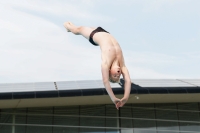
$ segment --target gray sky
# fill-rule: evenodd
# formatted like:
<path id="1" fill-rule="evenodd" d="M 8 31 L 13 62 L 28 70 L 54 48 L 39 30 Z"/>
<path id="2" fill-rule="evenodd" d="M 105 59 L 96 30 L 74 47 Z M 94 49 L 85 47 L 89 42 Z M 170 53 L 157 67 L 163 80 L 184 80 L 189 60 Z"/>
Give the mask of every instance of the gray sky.
<path id="1" fill-rule="evenodd" d="M 125 61 L 132 79 L 169 78 L 200 78 L 200 13 L 200 0 L 108 0 L 50 0 L 46 1 L 38 0 L 8 0 L 0 2 L 0 79 L 0 83 L 23 82 L 35 82 L 56 81 L 101 79 L 101 70 L 100 66 L 101 62 L 100 49 L 94 46 L 87 40 L 81 36 L 76 36 L 67 32 L 63 26 L 64 21 L 70 21 L 77 25 L 95 27 L 100 26 L 111 33 L 117 39 L 121 46 L 124 54 Z"/>

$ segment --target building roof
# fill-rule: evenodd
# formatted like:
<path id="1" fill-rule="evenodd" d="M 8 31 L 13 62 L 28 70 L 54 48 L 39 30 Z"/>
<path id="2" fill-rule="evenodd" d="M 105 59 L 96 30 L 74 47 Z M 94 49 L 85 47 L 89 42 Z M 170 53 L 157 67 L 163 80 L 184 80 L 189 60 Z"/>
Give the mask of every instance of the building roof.
<path id="1" fill-rule="evenodd" d="M 59 106 L 83 105 L 100 104 L 112 104 L 112 102 L 107 94 L 106 90 L 101 80 L 86 80 L 84 81 L 70 81 L 48 82 L 26 83 L 8 83 L 0 84 L 0 108 L 13 108 L 36 107 Z M 128 103 L 162 103 L 185 102 L 200 102 L 200 79 L 132 79 L 131 89 L 131 93 L 127 102 Z M 111 86 L 117 98 L 122 98 L 124 93 L 124 79 L 120 79 L 122 84 L 115 84 L 111 83 Z"/>
<path id="2" fill-rule="evenodd" d="M 48 82 L 26 83 L 8 83 L 0 84 L 0 100 L 11 99 L 18 99 L 39 98 L 67 97 L 80 96 L 88 96 L 103 95 L 107 95 L 107 93 L 101 80 L 84 80 L 82 81 L 70 81 Z M 131 94 L 168 94 L 189 93 L 200 93 L 200 79 L 132 79 L 131 92 Z M 123 88 L 124 82 L 122 78 L 121 81 L 122 85 L 118 84 L 111 83 L 111 86 L 115 94 L 123 94 L 124 92 Z"/>

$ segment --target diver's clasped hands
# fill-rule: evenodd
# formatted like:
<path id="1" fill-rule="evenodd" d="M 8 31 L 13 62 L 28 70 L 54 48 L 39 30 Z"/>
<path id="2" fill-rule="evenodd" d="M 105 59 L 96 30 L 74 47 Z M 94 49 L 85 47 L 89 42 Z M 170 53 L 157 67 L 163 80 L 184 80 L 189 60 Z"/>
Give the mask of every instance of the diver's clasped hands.
<path id="1" fill-rule="evenodd" d="M 112 100 L 118 110 L 120 108 L 118 107 L 123 107 L 123 105 L 127 102 L 128 98 L 123 97 L 122 99 L 119 99 L 115 97 L 113 100 Z"/>

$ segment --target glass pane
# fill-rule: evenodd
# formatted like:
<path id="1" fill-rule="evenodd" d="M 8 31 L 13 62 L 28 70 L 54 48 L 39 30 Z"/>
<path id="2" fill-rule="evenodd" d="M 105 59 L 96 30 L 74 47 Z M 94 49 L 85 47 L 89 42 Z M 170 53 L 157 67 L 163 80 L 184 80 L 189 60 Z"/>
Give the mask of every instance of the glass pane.
<path id="1" fill-rule="evenodd" d="M 132 107 L 131 109 L 132 105 L 128 104 L 130 105 L 127 105 L 122 108 L 121 107 L 119 111 L 120 113 L 120 117 L 126 117 L 121 119 L 120 118 L 121 127 L 128 128 L 133 128 L 133 123 L 132 122 L 133 120 L 132 119 L 128 119 L 128 118 L 132 118 Z M 131 131 L 125 130 L 122 132 L 127 132 L 127 133 Z M 133 133 L 133 131 L 131 132 Z"/>
<path id="2" fill-rule="evenodd" d="M 168 122 L 164 121 L 157 121 L 157 127 L 158 133 L 163 133 L 158 130 L 170 130 L 170 132 L 173 131 L 179 131 L 179 127 L 178 122 L 170 122 L 166 121 Z"/>
<path id="3" fill-rule="evenodd" d="M 178 110 L 187 111 L 198 111 L 199 110 L 198 107 L 198 103 L 178 103 L 177 106 L 178 106 Z"/>
<path id="4" fill-rule="evenodd" d="M 187 123 L 183 122 L 185 123 L 180 123 L 180 130 L 183 131 L 200 131 L 200 124 L 196 123 Z"/>
<path id="5" fill-rule="evenodd" d="M 156 110 L 156 117 L 157 119 L 168 120 L 173 120 L 177 121 L 178 119 L 177 110 Z"/>
<path id="6" fill-rule="evenodd" d="M 54 133 L 79 133 L 79 128 L 71 128 L 65 127 L 67 128 L 63 127 L 54 127 L 53 132 Z"/>
<path id="7" fill-rule="evenodd" d="M 14 112 L 16 113 L 15 118 L 15 123 L 20 124 L 26 124 L 26 115 L 27 109 L 16 109 Z"/>
<path id="8" fill-rule="evenodd" d="M 26 126 L 15 126 L 15 133 L 26 133 Z"/>
<path id="9" fill-rule="evenodd" d="M 186 112 L 178 111 L 179 115 L 179 120 L 182 121 L 199 121 L 199 112 Z"/>
<path id="10" fill-rule="evenodd" d="M 1 109 L 0 119 L 0 123 L 13 123 L 13 121 L 18 124 L 25 124 L 26 116 L 22 110 L 27 110 L 25 109 L 14 109 L 16 110 L 10 109 L 3 109 L 2 111 Z M 12 127 L 16 128 L 15 129 L 15 133 L 25 133 L 25 127 L 23 126 L 13 126 L 9 125 L 11 126 L 0 125 L 0 133 L 2 132 L 3 133 L 8 133 L 12 132 Z M 14 115 L 14 113 L 23 113 L 19 115 Z"/>
<path id="11" fill-rule="evenodd" d="M 1 114 L 0 117 L 0 123 L 12 123 L 12 115 L 10 114 Z"/>
<path id="12" fill-rule="evenodd" d="M 116 127 L 114 128 L 119 127 L 119 118 L 114 118 L 117 117 L 118 117 L 118 112 L 114 105 L 106 105 L 106 110 L 105 114 L 106 112 L 106 117 L 114 117 L 112 118 L 106 118 L 106 125 L 105 123 L 106 127 Z M 119 130 L 115 129 L 106 129 L 106 133 L 119 133 Z"/>
<path id="13" fill-rule="evenodd" d="M 12 110 L 10 109 L 4 109 L 0 110 L 0 123 L 12 123 Z"/>
<path id="14" fill-rule="evenodd" d="M 177 131 L 179 130 L 178 119 L 177 111 L 177 107 L 176 104 L 156 104 L 156 119 L 167 120 L 165 121 L 161 121 L 157 120 L 156 122 L 157 126 L 157 130 L 166 130 Z M 177 122 L 166 121 L 168 120 L 173 120 L 177 121 Z"/>
<path id="15" fill-rule="evenodd" d="M 157 133 L 182 133 L 178 131 L 180 130 L 178 130 L 174 131 L 176 130 L 172 131 L 170 130 L 168 131 L 160 130 L 159 129 Z M 189 132 L 184 132 L 187 133 L 191 133 Z"/>
<path id="16" fill-rule="evenodd" d="M 54 125 L 66 125 L 75 126 L 79 126 L 79 117 L 67 116 L 54 116 Z"/>
<path id="17" fill-rule="evenodd" d="M 15 123 L 18 124 L 26 124 L 26 115 L 24 114 L 25 115 L 21 114 L 23 115 L 15 115 Z"/>
<path id="18" fill-rule="evenodd" d="M 80 115 L 85 116 L 85 117 L 80 117 L 80 126 L 84 126 L 99 127 L 105 127 L 105 106 L 103 105 L 100 106 L 98 105 L 94 106 L 81 106 L 80 109 Z M 81 127 L 80 132 L 95 132 L 93 133 L 100 132 L 105 132 L 105 129 L 96 129 L 90 128 L 92 129 L 86 128 L 82 128 Z M 88 116 L 95 116 L 93 117 L 87 117 Z M 101 117 L 99 119 L 99 116 L 103 116 Z"/>
<path id="19" fill-rule="evenodd" d="M 115 107 L 115 105 L 105 105 L 105 108 L 106 112 L 105 110 L 106 116 L 111 117 L 118 117 L 118 111 Z"/>
<path id="20" fill-rule="evenodd" d="M 0 125 L 0 133 L 12 133 L 12 126 L 4 125 Z"/>
<path id="21" fill-rule="evenodd" d="M 132 114 L 133 118 L 148 118 L 155 119 L 155 115 L 154 106 L 153 104 L 133 104 Z"/>
<path id="22" fill-rule="evenodd" d="M 83 126 L 90 126 L 99 127 L 97 126 L 101 127 L 104 127 L 105 125 L 105 118 L 96 118 L 82 117 L 84 118 L 80 118 L 80 125 Z"/>
<path id="23" fill-rule="evenodd" d="M 105 129 L 100 129 L 86 128 L 81 128 L 80 131 L 80 133 L 105 133 Z"/>
<path id="24" fill-rule="evenodd" d="M 134 128 L 145 128 L 149 129 L 156 130 L 156 125 L 155 121 L 141 120 L 133 120 L 134 126 Z"/>
<path id="25" fill-rule="evenodd" d="M 144 128 L 139 129 L 135 128 L 134 131 L 134 133 L 157 133 L 155 129 L 154 130 L 146 128 L 142 129 Z"/>
<path id="26" fill-rule="evenodd" d="M 28 115 L 27 118 L 27 123 L 30 124 L 41 124 L 48 125 L 52 125 L 52 117 L 50 116 L 40 116 Z"/>
<path id="27" fill-rule="evenodd" d="M 154 105 L 152 104 L 137 104 L 133 105 L 132 113 L 133 117 L 133 118 L 137 118 L 135 119 L 133 119 L 134 131 L 134 133 L 156 133 L 156 129 L 155 112 Z"/>
<path id="28" fill-rule="evenodd" d="M 178 118 L 177 107 L 175 103 L 173 104 L 155 104 L 156 108 L 156 118 L 159 119 L 174 120 L 178 120 Z"/>
<path id="29" fill-rule="evenodd" d="M 181 103 L 179 104 L 178 105 L 178 113 L 179 117 L 180 129 L 182 131 L 199 131 L 200 129 L 200 124 L 195 122 L 199 122 L 200 120 L 199 114 L 199 110 L 198 103 Z M 190 122 L 183 122 L 185 121 L 192 121 Z"/>
<path id="30" fill-rule="evenodd" d="M 199 111 L 198 107 L 198 103 L 184 103 L 182 104 L 178 104 L 178 108 L 179 120 L 188 121 L 198 121 L 200 120 L 199 118 L 199 114 L 198 110 Z"/>
<path id="31" fill-rule="evenodd" d="M 198 132 L 192 132 L 188 131 L 190 132 L 184 131 L 178 131 L 180 130 L 176 131 L 172 131 L 168 130 L 170 131 L 165 131 L 163 130 L 162 132 L 162 130 L 157 133 L 200 133 Z"/>
<path id="32" fill-rule="evenodd" d="M 27 132 L 25 133 L 52 133 L 52 127 L 43 127 L 31 126 L 27 126 Z"/>
<path id="33" fill-rule="evenodd" d="M 105 122 L 106 127 L 119 127 L 119 119 L 117 118 L 106 118 L 106 124 Z"/>
<path id="34" fill-rule="evenodd" d="M 28 109 L 27 120 L 27 124 L 41 124 L 48 125 L 52 125 L 53 121 L 53 112 L 52 108 L 30 108 Z"/>
<path id="35" fill-rule="evenodd" d="M 121 129 L 121 133 L 133 133 L 133 129 Z"/>
<path id="36" fill-rule="evenodd" d="M 80 106 L 80 115 L 95 116 L 105 116 L 105 109 L 106 111 L 105 105 L 92 105 L 88 106 Z"/>
<path id="37" fill-rule="evenodd" d="M 156 104 L 155 105 L 156 109 L 164 109 L 177 110 L 177 108 L 176 103 L 158 103 Z"/>
<path id="38" fill-rule="evenodd" d="M 55 107 L 54 110 L 54 115 L 55 113 L 54 120 L 54 125 L 68 125 L 75 126 L 79 126 L 79 106 L 71 106 L 69 107 Z M 55 116 L 57 115 L 64 115 L 62 116 Z M 66 115 L 72 115 L 70 116 L 64 116 Z M 65 127 L 64 129 L 66 129 Z"/>
<path id="39" fill-rule="evenodd" d="M 120 133 L 119 130 L 115 129 L 106 129 L 106 132 L 104 133 Z"/>

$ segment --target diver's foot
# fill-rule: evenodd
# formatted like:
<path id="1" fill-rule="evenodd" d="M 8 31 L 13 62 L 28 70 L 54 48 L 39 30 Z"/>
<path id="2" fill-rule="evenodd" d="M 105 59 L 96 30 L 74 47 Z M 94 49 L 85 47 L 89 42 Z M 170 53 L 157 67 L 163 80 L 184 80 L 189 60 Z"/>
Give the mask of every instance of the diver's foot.
<path id="1" fill-rule="evenodd" d="M 70 22 L 64 22 L 64 24 L 63 24 L 67 31 L 67 32 L 71 32 L 69 29 L 69 28 L 71 24 Z"/>

